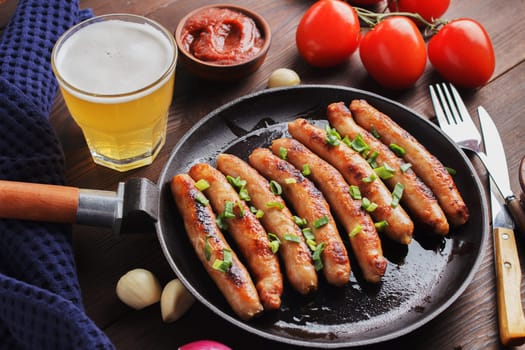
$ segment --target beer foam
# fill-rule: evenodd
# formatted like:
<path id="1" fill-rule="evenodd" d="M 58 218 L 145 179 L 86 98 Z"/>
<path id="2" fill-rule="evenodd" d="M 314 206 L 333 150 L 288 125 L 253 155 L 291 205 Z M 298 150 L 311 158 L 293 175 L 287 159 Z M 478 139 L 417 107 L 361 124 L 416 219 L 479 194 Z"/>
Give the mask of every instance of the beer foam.
<path id="1" fill-rule="evenodd" d="M 73 87 L 92 94 L 105 95 L 126 94 L 142 89 L 157 81 L 168 70 L 174 59 L 175 49 L 170 41 L 158 30 L 146 23 L 142 24 L 116 20 L 108 20 L 95 23 L 80 29 L 65 41 L 56 55 L 56 68 L 61 77 Z"/>

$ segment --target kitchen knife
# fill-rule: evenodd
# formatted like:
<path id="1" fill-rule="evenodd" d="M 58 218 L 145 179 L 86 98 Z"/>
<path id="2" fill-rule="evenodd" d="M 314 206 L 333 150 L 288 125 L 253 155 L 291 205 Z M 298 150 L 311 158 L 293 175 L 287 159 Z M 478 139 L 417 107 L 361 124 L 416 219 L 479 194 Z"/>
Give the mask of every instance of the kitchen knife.
<path id="1" fill-rule="evenodd" d="M 497 196 L 498 190 L 491 180 L 490 186 L 492 222 L 494 245 L 496 274 L 497 280 L 497 295 L 498 319 L 501 343 L 506 346 L 516 346 L 525 343 L 525 318 L 522 307 L 521 296 L 521 271 L 517 248 L 513 230 L 513 222 L 505 206 L 501 204 Z"/>
<path id="2" fill-rule="evenodd" d="M 488 163 L 490 164 L 490 168 L 494 170 L 490 174 L 505 200 L 508 209 L 516 225 L 516 229 L 525 237 L 525 213 L 522 208 L 519 200 L 512 191 L 510 184 L 507 162 L 502 141 L 498 131 L 493 121 L 486 110 L 481 105 L 478 109 L 478 114 L 482 131 Z"/>

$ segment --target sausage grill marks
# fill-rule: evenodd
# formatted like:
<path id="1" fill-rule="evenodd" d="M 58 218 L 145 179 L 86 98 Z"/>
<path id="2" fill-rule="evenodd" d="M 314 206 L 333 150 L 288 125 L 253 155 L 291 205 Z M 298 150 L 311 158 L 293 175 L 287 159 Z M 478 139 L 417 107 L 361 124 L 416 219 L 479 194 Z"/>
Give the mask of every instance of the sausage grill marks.
<path id="1" fill-rule="evenodd" d="M 217 158 L 217 169 L 201 162 L 191 167 L 188 173 L 174 176 L 171 183 L 172 193 L 189 239 L 199 259 L 234 311 L 242 320 L 249 320 L 264 311 L 280 308 L 283 280 L 278 259 L 272 250 L 269 235 L 275 235 L 280 243 L 279 250 L 287 277 L 292 287 L 303 295 L 318 290 L 317 268 L 321 270 L 327 282 L 336 286 L 346 285 L 350 276 L 350 263 L 346 249 L 332 214 L 332 210 L 346 233 L 366 282 L 378 283 L 387 269 L 376 227 L 381 228 L 386 236 L 402 244 L 411 243 L 414 224 L 403 208 L 393 200 L 398 184 L 403 190 L 401 202 L 417 220 L 439 235 L 447 235 L 450 225 L 462 225 L 468 220 L 468 210 L 452 178 L 443 165 L 414 138 L 392 120 L 362 100 L 353 100 L 349 109 L 342 103 L 329 104 L 326 116 L 334 129 L 323 130 L 300 118 L 288 123 L 288 130 L 294 139 L 285 138 L 274 140 L 270 149 L 257 148 L 248 156 L 248 163 L 234 155 L 220 154 Z M 346 136 L 352 140 L 360 138 L 369 149 L 365 153 L 354 149 L 343 142 L 327 142 L 335 129 L 337 137 Z M 244 266 L 223 235 L 221 229 L 226 230 L 234 240 L 248 267 Z M 241 179 L 246 195 L 242 198 L 231 179 Z M 403 150 L 402 158 L 390 150 L 391 143 Z M 280 190 L 284 198 L 272 191 L 272 181 Z M 379 176 L 378 168 L 385 168 L 390 174 Z M 286 204 L 291 205 L 298 217 L 294 217 Z M 251 209 L 262 212 L 262 217 L 253 215 Z M 205 188 L 196 185 L 199 180 L 205 180 Z M 301 219 L 306 228 L 299 227 L 296 219 Z"/>

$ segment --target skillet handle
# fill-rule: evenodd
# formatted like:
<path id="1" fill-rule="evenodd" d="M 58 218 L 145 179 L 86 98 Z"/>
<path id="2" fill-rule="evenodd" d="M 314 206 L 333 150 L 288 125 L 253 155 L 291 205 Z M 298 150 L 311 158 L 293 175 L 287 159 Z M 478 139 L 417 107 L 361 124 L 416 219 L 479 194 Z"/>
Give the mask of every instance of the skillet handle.
<path id="1" fill-rule="evenodd" d="M 0 180 L 0 218 L 4 218 L 51 222 L 64 223 L 75 223 L 79 199 L 79 188 L 61 186 Z"/>

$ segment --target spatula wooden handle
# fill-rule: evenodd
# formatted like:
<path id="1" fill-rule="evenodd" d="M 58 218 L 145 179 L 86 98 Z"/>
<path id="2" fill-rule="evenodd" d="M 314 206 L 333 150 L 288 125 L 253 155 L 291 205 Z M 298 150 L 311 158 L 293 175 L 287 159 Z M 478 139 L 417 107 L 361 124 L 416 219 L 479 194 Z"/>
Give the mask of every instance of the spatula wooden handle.
<path id="1" fill-rule="evenodd" d="M 79 189 L 71 187 L 19 182 L 0 180 L 0 218 L 19 219 L 46 222 L 75 223 L 78 206 L 79 196 Z"/>
<path id="2" fill-rule="evenodd" d="M 525 343 L 525 318 L 522 307 L 521 296 L 521 271 L 514 234 L 512 230 L 504 228 L 494 228 L 494 239 L 497 281 L 497 297 L 500 337 L 502 344 L 506 346 L 516 346 Z"/>

